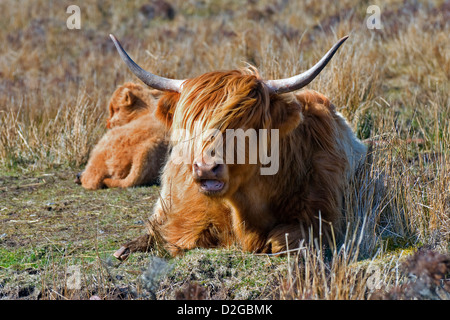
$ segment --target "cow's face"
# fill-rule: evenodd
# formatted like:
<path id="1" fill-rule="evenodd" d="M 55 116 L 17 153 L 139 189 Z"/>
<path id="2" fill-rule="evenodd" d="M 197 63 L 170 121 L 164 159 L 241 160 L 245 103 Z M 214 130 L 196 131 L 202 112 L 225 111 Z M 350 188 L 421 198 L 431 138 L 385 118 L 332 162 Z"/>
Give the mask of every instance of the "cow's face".
<path id="1" fill-rule="evenodd" d="M 283 138 L 299 125 L 301 118 L 300 105 L 289 95 L 280 96 L 270 93 L 256 75 L 239 71 L 209 73 L 185 82 L 181 93 L 168 93 L 159 100 L 157 114 L 171 129 L 171 139 L 174 146 L 171 158 L 189 165 L 192 178 L 197 184 L 200 192 L 210 196 L 230 196 L 241 188 L 256 175 L 261 174 L 261 165 L 266 163 L 261 159 L 261 155 L 274 154 L 274 149 L 279 147 L 277 139 Z"/>
<path id="2" fill-rule="evenodd" d="M 167 92 L 159 101 L 156 115 L 172 129 L 172 143 L 178 143 L 182 141 L 181 137 L 185 138 L 186 134 L 179 134 L 179 130 L 185 130 L 192 135 L 196 127 L 201 128 L 201 132 L 207 132 L 211 129 L 217 129 L 223 137 L 227 129 L 247 129 L 260 130 L 279 130 L 279 138 L 281 139 L 297 127 L 301 120 L 300 106 L 295 101 L 290 93 L 305 86 L 313 80 L 327 64 L 348 37 L 341 38 L 313 67 L 302 73 L 289 78 L 263 81 L 257 76 L 256 69 L 251 72 L 245 72 L 237 71 L 208 73 L 193 79 L 186 80 L 165 78 L 144 70 L 131 59 L 114 36 L 110 35 L 122 59 L 131 71 L 149 87 Z M 225 195 L 238 189 L 255 174 L 256 169 L 261 163 L 251 164 L 247 163 L 241 164 L 220 163 L 204 155 L 203 151 L 208 149 L 211 144 L 208 138 L 204 144 L 194 135 L 189 138 L 191 145 L 202 145 L 200 156 L 191 151 L 192 178 L 198 183 L 201 192 L 210 195 Z M 245 155 L 250 157 L 251 153 Z"/>
<path id="3" fill-rule="evenodd" d="M 113 94 L 110 100 L 109 107 L 109 116 L 107 120 L 107 128 L 109 129 L 124 125 L 137 118 L 140 112 L 147 109 L 147 105 L 141 98 L 144 90 L 148 90 L 140 85 L 132 83 L 126 83 L 117 89 Z"/>

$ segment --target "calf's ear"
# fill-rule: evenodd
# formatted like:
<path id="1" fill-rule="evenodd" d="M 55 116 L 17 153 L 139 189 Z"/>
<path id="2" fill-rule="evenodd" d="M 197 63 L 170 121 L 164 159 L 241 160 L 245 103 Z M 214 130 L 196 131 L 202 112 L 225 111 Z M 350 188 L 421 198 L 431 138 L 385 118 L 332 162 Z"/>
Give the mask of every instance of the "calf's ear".
<path id="1" fill-rule="evenodd" d="M 126 107 L 131 106 L 137 100 L 137 96 L 133 93 L 133 90 L 138 90 L 134 88 L 134 84 L 132 84 L 126 83 L 126 84 L 118 88 L 113 94 L 110 100 L 110 108 L 111 110 L 112 106 Z"/>
<path id="2" fill-rule="evenodd" d="M 131 89 L 125 88 L 122 93 L 121 101 L 123 106 L 130 106 L 134 104 L 137 98 Z"/>
<path id="3" fill-rule="evenodd" d="M 158 102 L 157 108 L 155 114 L 157 118 L 165 124 L 167 128 L 170 128 L 172 124 L 173 116 L 176 106 L 180 96 L 180 93 L 174 92 L 165 92 L 161 97 Z"/>

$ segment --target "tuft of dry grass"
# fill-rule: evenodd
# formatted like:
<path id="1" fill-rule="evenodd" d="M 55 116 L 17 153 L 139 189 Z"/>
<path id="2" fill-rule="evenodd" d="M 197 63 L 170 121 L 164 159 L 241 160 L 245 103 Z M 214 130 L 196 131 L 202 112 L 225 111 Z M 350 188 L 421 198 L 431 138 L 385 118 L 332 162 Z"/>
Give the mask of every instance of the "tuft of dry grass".
<path id="1" fill-rule="evenodd" d="M 450 300 L 450 256 L 425 249 L 421 249 L 405 260 L 400 267 L 404 279 L 400 283 L 386 290 L 376 290 L 371 297 L 371 299 L 398 300 Z"/>

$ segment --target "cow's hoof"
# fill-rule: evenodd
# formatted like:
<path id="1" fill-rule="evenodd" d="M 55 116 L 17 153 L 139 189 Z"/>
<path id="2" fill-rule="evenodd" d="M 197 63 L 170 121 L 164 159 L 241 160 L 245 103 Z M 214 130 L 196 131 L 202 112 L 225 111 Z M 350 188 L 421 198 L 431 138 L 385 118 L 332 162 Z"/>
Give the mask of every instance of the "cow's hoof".
<path id="1" fill-rule="evenodd" d="M 148 252 L 150 249 L 152 245 L 152 238 L 147 234 L 145 234 L 121 246 L 121 248 L 119 249 L 112 255 L 119 260 L 123 261 L 127 259 L 131 253 L 138 252 Z"/>
<path id="2" fill-rule="evenodd" d="M 123 246 L 119 249 L 113 254 L 115 258 L 116 258 L 121 261 L 122 261 L 126 260 L 129 256 L 131 252 L 129 248 L 127 246 Z"/>
<path id="3" fill-rule="evenodd" d="M 81 186 L 81 177 L 83 173 L 84 172 L 80 172 L 76 174 L 76 177 L 74 181 L 76 184 L 80 184 Z"/>

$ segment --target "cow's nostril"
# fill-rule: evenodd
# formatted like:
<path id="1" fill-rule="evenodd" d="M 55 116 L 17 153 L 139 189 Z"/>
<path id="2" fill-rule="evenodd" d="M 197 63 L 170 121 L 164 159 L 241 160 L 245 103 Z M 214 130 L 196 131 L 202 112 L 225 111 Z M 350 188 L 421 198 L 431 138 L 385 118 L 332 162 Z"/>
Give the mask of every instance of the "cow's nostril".
<path id="1" fill-rule="evenodd" d="M 222 165 L 221 164 L 216 164 L 212 167 L 211 171 L 215 174 L 217 175 L 219 172 L 220 174 L 221 168 Z"/>

